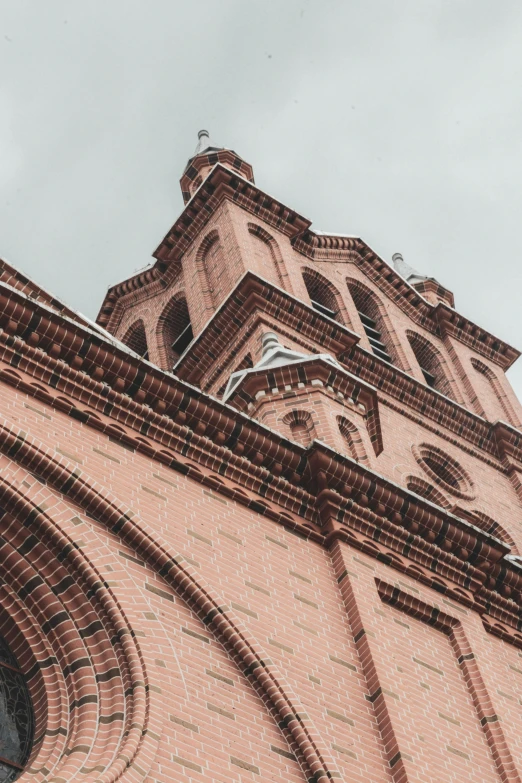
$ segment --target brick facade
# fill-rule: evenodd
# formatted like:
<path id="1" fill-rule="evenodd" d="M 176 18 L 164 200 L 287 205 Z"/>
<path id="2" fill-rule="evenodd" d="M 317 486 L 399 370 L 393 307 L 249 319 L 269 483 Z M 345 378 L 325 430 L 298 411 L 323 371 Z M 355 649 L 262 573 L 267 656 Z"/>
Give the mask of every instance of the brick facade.
<path id="1" fill-rule="evenodd" d="M 231 151 L 203 146 L 189 163 L 181 181 L 186 208 L 155 252 L 154 265 L 108 291 L 99 313 L 99 329 L 2 262 L 0 270 L 0 487 L 1 535 L 0 629 L 25 675 L 34 708 L 34 746 L 21 779 L 39 781 L 288 781 L 435 782 L 519 781 L 522 770 L 522 570 L 522 411 L 504 374 L 519 353 L 453 310 L 451 293 L 431 280 L 411 285 L 358 238 L 314 233 L 309 222 L 255 187 L 251 166 Z"/>

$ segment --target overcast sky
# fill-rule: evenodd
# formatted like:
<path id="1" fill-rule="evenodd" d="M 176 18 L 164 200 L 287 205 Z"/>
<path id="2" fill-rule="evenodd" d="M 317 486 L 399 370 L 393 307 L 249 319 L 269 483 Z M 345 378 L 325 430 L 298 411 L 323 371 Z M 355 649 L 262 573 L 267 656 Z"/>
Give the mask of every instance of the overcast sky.
<path id="1" fill-rule="evenodd" d="M 417 270 L 435 277 L 454 292 L 458 310 L 498 336 L 522 349 L 521 273 L 522 119 L 522 2 L 512 0 L 185 0 L 0 0 L 0 255 L 77 309 L 94 318 L 107 287 L 143 266 L 182 208 L 178 177 L 196 144 L 198 128 L 208 127 L 216 144 L 230 146 L 254 165 L 257 185 L 312 220 L 315 229 L 360 235 L 388 261 L 396 250 Z M 508 375 L 522 398 L 522 358 Z"/>

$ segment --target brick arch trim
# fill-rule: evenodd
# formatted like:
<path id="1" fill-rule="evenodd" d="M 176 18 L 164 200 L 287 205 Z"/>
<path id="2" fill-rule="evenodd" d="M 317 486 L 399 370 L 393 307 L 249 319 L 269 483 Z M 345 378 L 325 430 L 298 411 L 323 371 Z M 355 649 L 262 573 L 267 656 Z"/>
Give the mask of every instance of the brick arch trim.
<path id="1" fill-rule="evenodd" d="M 137 353 L 139 356 L 144 357 L 148 354 L 148 347 L 145 326 L 143 321 L 140 317 L 128 328 L 121 340 L 126 345 Z"/>
<path id="2" fill-rule="evenodd" d="M 217 229 L 213 229 L 204 237 L 200 244 L 196 253 L 195 261 L 197 273 L 200 283 L 200 289 L 206 309 L 213 310 L 215 304 L 213 292 L 210 285 L 210 281 L 205 263 L 205 257 L 212 245 L 219 241 L 219 234 Z"/>
<path id="3" fill-rule="evenodd" d="M 475 496 L 473 483 L 468 473 L 455 459 L 438 447 L 425 443 L 417 445 L 413 443 L 412 452 L 417 462 L 429 477 L 433 481 L 443 488 L 446 492 L 467 500 L 473 500 Z M 431 466 L 435 463 L 435 469 Z"/>
<path id="4" fill-rule="evenodd" d="M 351 455 L 355 460 L 364 464 L 368 464 L 369 461 L 359 431 L 355 425 L 343 416 L 337 416 L 336 419 L 339 430 L 343 438 L 349 447 Z"/>
<path id="5" fill-rule="evenodd" d="M 15 619 L 19 621 L 25 616 L 36 632 L 31 641 L 31 653 L 36 662 L 28 675 L 29 690 L 38 676 L 42 677 L 49 710 L 46 715 L 36 713 L 35 755 L 31 760 L 31 772 L 67 781 L 96 779 L 97 783 L 116 783 L 138 762 L 147 768 L 147 759 L 158 744 L 147 733 L 149 707 L 146 686 L 148 679 L 138 646 L 121 608 L 92 563 L 41 507 L 37 506 L 6 477 L 9 473 L 4 464 L 0 481 L 0 501 L 6 512 L 2 519 L 2 572 L 7 582 Z M 40 474 L 43 464 L 31 459 L 31 465 L 23 466 Z M 19 452 L 29 457 L 29 449 L 19 442 Z M 94 768 L 89 769 L 89 758 L 95 758 Z"/>
<path id="6" fill-rule="evenodd" d="M 158 320 L 156 328 L 156 340 L 159 359 L 159 363 L 162 368 L 170 370 L 172 368 L 175 358 L 167 337 L 167 332 L 170 325 L 176 318 L 176 309 L 180 308 L 183 312 L 183 316 L 187 315 L 189 324 L 190 320 L 186 298 L 184 291 L 180 290 L 175 293 L 164 308 Z M 181 324 L 179 327 L 178 337 L 185 327 Z"/>
<path id="7" fill-rule="evenodd" d="M 298 760 L 307 780 L 326 783 L 327 779 L 340 777 L 330 752 L 289 686 L 259 644 L 233 612 L 187 561 L 181 555 L 171 552 L 147 530 L 143 522 L 138 523 L 136 515 L 76 468 L 72 470 L 63 459 L 53 454 L 41 444 L 27 441 L 24 433 L 11 427 L 6 420 L 0 420 L 0 451 L 29 470 L 34 470 L 59 492 L 67 496 L 103 524 L 144 559 L 166 583 L 173 588 L 196 614 L 232 657 L 239 669 L 251 684 L 282 731 Z M 95 783 L 113 783 L 102 775 L 98 775 Z M 127 760 L 121 763 L 127 767 Z"/>
<path id="8" fill-rule="evenodd" d="M 307 266 L 301 268 L 302 276 L 307 290 L 311 299 L 309 286 L 317 286 L 320 291 L 324 291 L 329 304 L 325 301 L 321 302 L 337 313 L 339 322 L 345 325 L 350 326 L 349 316 L 341 294 L 335 285 L 314 269 Z"/>
<path id="9" fill-rule="evenodd" d="M 218 304 L 218 298 L 219 292 L 213 288 L 211 277 L 208 270 L 207 259 L 209 252 L 215 245 L 220 243 L 220 236 L 217 229 L 212 229 L 202 240 L 197 250 L 195 258 L 195 262 L 198 278 L 200 282 L 200 290 L 206 309 L 214 310 Z M 230 287 L 228 281 L 226 263 L 221 271 L 225 278 L 224 292 L 228 293 Z"/>
<path id="10" fill-rule="evenodd" d="M 293 288 L 289 277 L 286 271 L 286 267 L 278 243 L 272 235 L 259 225 L 249 222 L 247 226 L 249 233 L 256 237 L 267 245 L 272 256 L 278 277 L 279 285 L 293 295 Z"/>
<path id="11" fill-rule="evenodd" d="M 515 411 L 509 399 L 501 385 L 495 373 L 486 365 L 481 361 L 472 356 L 471 363 L 475 370 L 486 377 L 507 418 L 507 422 L 515 427 L 519 427 L 520 423 L 517 418 Z"/>
<path id="12" fill-rule="evenodd" d="M 292 438 L 304 445 L 310 445 L 314 438 L 315 434 L 314 420 L 310 412 L 302 409 L 293 409 L 286 414 L 282 419 L 283 424 L 289 427 L 292 433 Z"/>
<path id="13" fill-rule="evenodd" d="M 424 352 L 434 362 L 438 370 L 437 385 L 437 391 L 454 400 L 460 404 L 465 404 L 457 384 L 449 367 L 449 365 L 442 353 L 434 346 L 432 342 L 419 333 L 411 330 L 407 330 L 406 335 L 420 367 L 419 353 Z M 423 368 L 431 371 L 428 366 Z"/>
<path id="14" fill-rule="evenodd" d="M 359 280 L 354 278 L 346 278 L 346 284 L 357 308 L 356 299 L 360 296 L 364 297 L 366 301 L 370 303 L 370 309 L 372 309 L 376 316 L 375 320 L 380 321 L 380 328 L 385 338 L 384 342 L 389 353 L 400 368 L 409 371 L 409 365 L 400 341 L 391 319 L 379 296 L 371 289 Z M 368 312 L 369 317 L 375 318 L 372 313 Z"/>

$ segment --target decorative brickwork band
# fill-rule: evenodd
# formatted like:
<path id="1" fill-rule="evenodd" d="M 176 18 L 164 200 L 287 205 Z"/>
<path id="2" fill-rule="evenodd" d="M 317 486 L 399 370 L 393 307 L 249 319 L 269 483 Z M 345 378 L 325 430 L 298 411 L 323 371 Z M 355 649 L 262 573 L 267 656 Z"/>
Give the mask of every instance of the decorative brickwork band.
<path id="1" fill-rule="evenodd" d="M 81 471 L 68 468 L 65 462 L 34 442 L 29 442 L 4 423 L 0 427 L 0 451 L 43 478 L 58 491 L 66 495 L 117 535 L 156 571 L 158 575 L 174 588 L 222 643 L 253 686 L 287 738 L 291 748 L 299 760 L 307 779 L 316 783 L 322 779 L 339 777 L 330 753 L 284 679 L 234 614 L 182 557 L 169 552 L 147 530 L 146 525 L 115 499 L 105 494 L 97 484 L 82 475 Z M 137 744 L 131 753 L 122 748 L 118 756 L 118 774 L 109 775 L 109 771 L 95 779 L 101 783 L 112 783 L 130 764 L 130 760 L 137 751 Z M 125 745 L 134 745 L 136 732 L 141 736 L 144 727 L 143 718 L 136 723 L 137 729 L 130 729 Z M 99 585 L 98 591 L 105 601 L 110 601 L 110 594 L 96 574 L 88 577 Z M 68 542 L 71 557 L 86 569 L 83 558 L 72 542 Z M 48 517 L 43 516 L 48 526 Z M 123 634 L 122 640 L 129 638 Z"/>
<path id="2" fill-rule="evenodd" d="M 101 575 L 74 542 L 62 532 L 43 509 L 36 506 L 16 488 L 7 458 L 3 457 L 2 476 L 0 483 L 0 502 L 5 511 L 1 520 L 3 542 L 0 560 L 13 618 L 26 633 L 29 647 L 21 664 L 26 666 L 28 682 L 36 709 L 36 740 L 29 770 L 40 778 L 68 781 L 88 773 L 99 783 L 115 783 L 143 753 L 148 756 L 158 743 L 146 736 L 148 707 L 146 689 L 148 680 L 134 636 L 121 609 Z M 41 459 L 32 463 L 32 469 L 41 472 L 44 467 Z M 2 440 L 7 453 L 19 451 Z"/>

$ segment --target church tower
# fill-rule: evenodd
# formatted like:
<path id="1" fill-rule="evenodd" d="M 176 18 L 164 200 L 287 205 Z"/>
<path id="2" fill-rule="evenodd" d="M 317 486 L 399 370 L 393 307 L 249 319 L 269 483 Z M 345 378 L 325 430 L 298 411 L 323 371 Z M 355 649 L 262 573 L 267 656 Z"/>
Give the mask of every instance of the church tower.
<path id="1" fill-rule="evenodd" d="M 252 165 L 202 132 L 180 179 L 185 208 L 157 246 L 151 266 L 109 289 L 94 325 L 5 263 L 0 263 L 0 526 L 0 780 L 111 782 L 222 781 L 436 783 L 521 781 L 522 759 L 522 409 L 504 374 L 520 353 L 459 313 L 451 291 L 395 254 L 390 265 L 357 236 L 321 233 L 304 217 L 256 187 Z"/>

